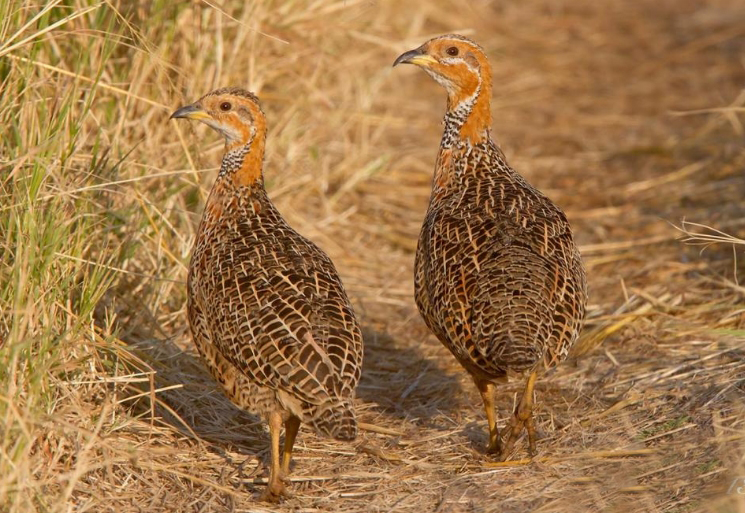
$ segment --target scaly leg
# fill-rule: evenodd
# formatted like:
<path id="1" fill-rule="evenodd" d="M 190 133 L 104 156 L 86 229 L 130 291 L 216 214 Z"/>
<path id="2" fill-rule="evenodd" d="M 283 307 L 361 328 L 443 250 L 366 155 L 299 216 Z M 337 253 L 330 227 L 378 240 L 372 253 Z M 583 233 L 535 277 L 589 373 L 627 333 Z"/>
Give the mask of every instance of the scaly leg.
<path id="1" fill-rule="evenodd" d="M 513 448 L 515 442 L 521 433 L 524 426 L 528 432 L 529 453 L 531 457 L 536 454 L 535 431 L 532 412 L 533 408 L 533 390 L 537 375 L 535 371 L 528 377 L 522 398 L 516 410 L 509 428 L 509 433 L 500 458 L 503 462 L 508 458 Z"/>
<path id="2" fill-rule="evenodd" d="M 282 477 L 280 463 L 280 454 L 279 449 L 280 433 L 282 425 L 282 417 L 280 413 L 275 411 L 269 414 L 269 424 L 271 443 L 271 464 L 269 482 L 266 490 L 262 495 L 262 500 L 270 502 L 277 502 L 281 496 L 285 494 L 285 489 Z"/>
<path id="3" fill-rule="evenodd" d="M 285 476 L 288 476 L 290 472 L 290 465 L 294 443 L 301 423 L 299 418 L 293 415 L 292 414 L 285 423 L 285 435 L 284 450 L 282 462 L 282 470 Z"/>
<path id="4" fill-rule="evenodd" d="M 489 440 L 486 452 L 490 454 L 499 454 L 501 451 L 501 441 L 496 421 L 495 394 L 495 387 L 493 383 L 474 378 L 477 387 L 481 395 L 488 423 L 489 427 Z"/>

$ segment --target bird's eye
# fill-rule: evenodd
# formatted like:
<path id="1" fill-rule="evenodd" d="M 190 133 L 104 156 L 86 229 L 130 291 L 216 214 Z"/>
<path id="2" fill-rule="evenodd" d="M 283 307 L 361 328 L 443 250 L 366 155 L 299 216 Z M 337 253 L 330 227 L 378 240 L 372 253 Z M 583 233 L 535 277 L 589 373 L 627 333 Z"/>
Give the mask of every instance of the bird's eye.
<path id="1" fill-rule="evenodd" d="M 229 111 L 231 108 L 232 107 L 230 103 L 228 102 L 224 102 L 220 104 L 220 109 L 223 111 Z"/>
<path id="2" fill-rule="evenodd" d="M 458 48 L 454 46 L 450 47 L 446 50 L 446 52 L 447 54 L 451 56 L 457 56 L 459 52 Z"/>

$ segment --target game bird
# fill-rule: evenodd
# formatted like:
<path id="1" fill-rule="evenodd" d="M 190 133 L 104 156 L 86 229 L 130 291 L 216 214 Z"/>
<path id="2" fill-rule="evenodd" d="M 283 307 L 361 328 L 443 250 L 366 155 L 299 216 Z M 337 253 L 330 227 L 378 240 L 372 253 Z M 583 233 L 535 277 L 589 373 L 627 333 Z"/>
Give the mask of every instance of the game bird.
<path id="1" fill-rule="evenodd" d="M 332 261 L 321 249 L 291 228 L 268 197 L 262 177 L 267 125 L 257 96 L 238 88 L 224 88 L 211 92 L 194 103 L 176 110 L 171 117 L 202 121 L 225 137 L 225 149 L 220 171 L 210 193 L 200 223 L 188 273 L 188 318 L 195 345 L 212 373 L 230 399 L 240 408 L 262 415 L 268 422 L 271 441 L 271 464 L 269 482 L 262 499 L 274 501 L 287 494 L 284 481 L 289 472 L 293 446 L 301 422 L 309 424 L 318 434 L 340 440 L 354 440 L 358 431 L 353 401 L 361 370 L 363 345 L 359 324 Z M 280 429 L 285 426 L 284 452 L 280 466 Z"/>
<path id="2" fill-rule="evenodd" d="M 415 261 L 415 300 L 425 323 L 471 375 L 482 397 L 489 428 L 488 452 L 507 459 L 523 429 L 527 429 L 530 455 L 535 455 L 535 431 L 533 417 L 533 390 L 538 373 L 563 362 L 577 338 L 583 321 L 587 297 L 586 277 L 580 255 L 564 212 L 508 165 L 505 156 L 492 139 L 490 103 L 492 80 L 490 65 L 482 48 L 470 39 L 457 35 L 443 35 L 399 56 L 393 64 L 410 63 L 421 68 L 447 90 L 447 111 L 444 118 L 444 131 L 436 161 L 430 202 L 419 238 Z M 509 426 L 506 441 L 503 445 L 496 422 L 495 383 L 504 382 L 509 376 L 527 376 L 526 385 Z"/>

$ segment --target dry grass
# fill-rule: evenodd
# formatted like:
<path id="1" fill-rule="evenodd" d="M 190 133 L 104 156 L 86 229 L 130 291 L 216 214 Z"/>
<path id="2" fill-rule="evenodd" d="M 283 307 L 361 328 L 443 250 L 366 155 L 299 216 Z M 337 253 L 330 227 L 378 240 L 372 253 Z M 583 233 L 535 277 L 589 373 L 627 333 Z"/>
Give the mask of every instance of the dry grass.
<path id="1" fill-rule="evenodd" d="M 743 112 L 745 104 L 745 11 L 740 0 L 603 2 L 402 1 L 342 0 L 189 3 L 69 0 L 38 4 L 18 0 L 0 4 L 0 256 L 0 512 L 268 511 L 421 512 L 562 511 L 745 512 L 743 496 L 727 493 L 735 477 L 744 475 L 745 333 L 742 244 L 745 231 Z M 499 464 L 482 454 L 486 426 L 477 394 L 457 364 L 426 330 L 412 301 L 412 255 L 426 203 L 444 106 L 444 93 L 415 68 L 390 69 L 394 57 L 433 35 L 456 31 L 472 35 L 487 49 L 495 67 L 494 130 L 512 164 L 566 209 L 584 250 L 591 287 L 590 315 L 576 358 L 538 383 L 539 458 Z M 266 476 L 267 436 L 260 421 L 231 407 L 194 354 L 185 320 L 185 270 L 201 208 L 223 146 L 213 132 L 167 121 L 171 109 L 223 84 L 249 86 L 263 98 L 270 126 L 266 176 L 269 192 L 291 224 L 320 244 L 335 260 L 365 327 L 366 359 L 358 403 L 364 430 L 355 444 L 334 443 L 302 431 L 297 448 L 292 499 L 277 507 L 254 502 Z M 521 384 L 503 385 L 500 405 L 503 424 Z"/>

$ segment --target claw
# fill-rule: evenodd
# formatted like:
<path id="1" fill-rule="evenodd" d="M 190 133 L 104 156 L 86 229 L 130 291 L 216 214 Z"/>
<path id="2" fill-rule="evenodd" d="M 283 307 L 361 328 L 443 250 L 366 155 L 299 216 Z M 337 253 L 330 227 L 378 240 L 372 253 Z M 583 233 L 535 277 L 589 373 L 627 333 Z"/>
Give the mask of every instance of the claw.
<path id="1" fill-rule="evenodd" d="M 291 494 L 287 490 L 283 482 L 281 480 L 278 484 L 274 483 L 270 483 L 261 495 L 260 498 L 261 501 L 275 504 L 280 502 L 282 499 L 291 497 Z"/>

